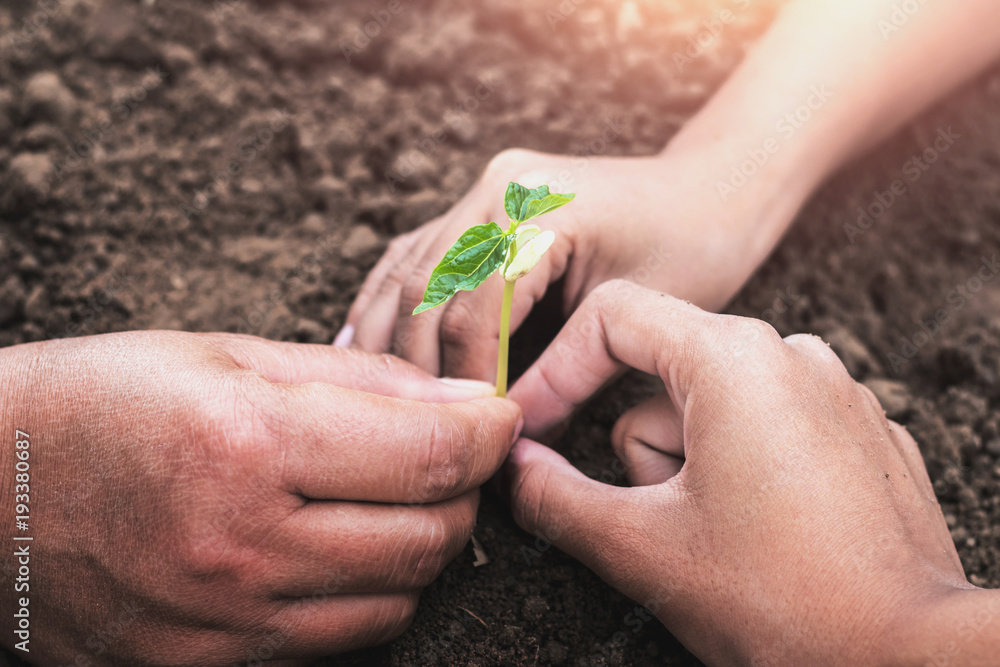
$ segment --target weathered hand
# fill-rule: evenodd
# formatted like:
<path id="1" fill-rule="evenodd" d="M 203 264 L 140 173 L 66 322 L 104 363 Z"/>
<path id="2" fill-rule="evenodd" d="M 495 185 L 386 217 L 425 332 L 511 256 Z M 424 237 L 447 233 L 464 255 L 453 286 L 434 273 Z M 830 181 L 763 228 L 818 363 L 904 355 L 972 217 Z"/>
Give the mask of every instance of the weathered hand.
<path id="1" fill-rule="evenodd" d="M 466 544 L 475 519 L 479 486 L 497 470 L 510 448 L 521 412 L 515 403 L 489 397 L 491 386 L 439 381 L 399 359 L 334 348 L 277 343 L 245 336 L 134 332 L 17 346 L 0 351 L 1 434 L 12 439 L 17 428 L 30 434 L 30 607 L 30 658 L 40 664 L 231 664 L 238 660 L 303 659 L 381 642 L 400 633 L 413 617 L 419 593 Z M 3 594 L 4 642 L 11 645 L 15 595 Z M 11 518 L 13 482 L 3 484 L 4 511 Z M 3 476 L 14 469 L 12 447 L 3 445 Z M 4 543 L 11 546 L 11 527 L 4 521 Z"/>
<path id="2" fill-rule="evenodd" d="M 668 392 L 627 413 L 615 430 L 613 444 L 636 488 L 613 487 L 587 478 L 551 449 L 523 438 L 514 446 L 508 469 L 513 510 L 521 526 L 552 541 L 649 609 L 694 653 L 710 664 L 922 664 L 934 649 L 928 638 L 952 641 L 963 609 L 1000 611 L 1000 602 L 968 584 L 914 440 L 898 425 L 888 422 L 873 393 L 851 379 L 837 357 L 819 338 L 802 335 L 781 339 L 770 326 L 756 320 L 713 315 L 666 295 L 617 280 L 595 289 L 548 349 L 511 390 L 511 397 L 525 407 L 526 434 L 542 433 L 586 399 L 625 364 L 660 376 Z"/>
<path id="3" fill-rule="evenodd" d="M 502 198 L 509 180 L 533 187 L 547 183 L 553 192 L 576 192 L 574 203 L 536 220 L 539 227 L 558 231 L 555 243 L 532 273 L 518 282 L 512 314 L 512 329 L 516 329 L 554 281 L 565 277 L 565 303 L 570 313 L 594 287 L 607 280 L 624 277 L 666 291 L 710 309 L 720 308 L 734 295 L 770 251 L 794 213 L 794 206 L 771 214 L 773 204 L 751 191 L 767 182 L 764 178 L 727 203 L 721 200 L 697 151 L 644 158 L 580 158 L 514 150 L 496 156 L 478 183 L 449 213 L 395 240 L 368 277 L 347 317 L 347 336 L 357 348 L 372 352 L 392 351 L 431 373 L 493 381 L 496 368 L 496 349 L 503 281 L 495 275 L 476 291 L 459 293 L 450 303 L 414 317 L 410 313 L 421 300 L 431 272 L 447 250 L 468 227 L 494 220 L 507 227 Z"/>

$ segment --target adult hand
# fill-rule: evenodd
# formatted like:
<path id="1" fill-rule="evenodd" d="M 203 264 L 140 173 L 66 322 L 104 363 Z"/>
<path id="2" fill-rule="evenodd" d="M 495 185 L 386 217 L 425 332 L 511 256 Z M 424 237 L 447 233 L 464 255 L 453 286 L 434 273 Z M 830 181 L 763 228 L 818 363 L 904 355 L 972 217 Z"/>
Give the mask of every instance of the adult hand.
<path id="1" fill-rule="evenodd" d="M 693 652 L 709 664 L 923 664 L 933 652 L 960 636 L 954 627 L 979 607 L 1000 618 L 1000 600 L 968 585 L 915 441 L 898 425 L 888 421 L 873 394 L 851 378 L 830 348 L 816 337 L 801 335 L 781 339 L 772 328 L 756 320 L 708 314 L 688 303 L 620 281 L 598 287 L 509 394 L 525 408 L 525 433 L 539 434 L 563 418 L 625 364 L 661 377 L 668 392 L 627 413 L 615 428 L 613 444 L 635 488 L 609 486 L 587 478 L 554 451 L 525 438 L 516 443 L 507 467 L 514 516 L 526 530 L 546 537 L 651 611 Z M 965 659 L 973 656 L 973 642 L 961 647 Z"/>
<path id="2" fill-rule="evenodd" d="M 507 226 L 502 197 L 510 180 L 532 187 L 547 183 L 554 192 L 576 191 L 575 202 L 535 221 L 542 227 L 558 231 L 555 243 L 531 274 L 518 281 L 512 312 L 512 329 L 518 328 L 551 283 L 565 276 L 564 302 L 570 313 L 593 288 L 607 280 L 624 277 L 687 299 L 712 310 L 723 307 L 769 253 L 792 218 L 798 204 L 798 192 L 783 182 L 781 194 L 771 197 L 764 192 L 776 185 L 774 179 L 758 178 L 738 196 L 726 201 L 716 192 L 714 151 L 685 148 L 646 158 L 586 158 L 544 154 L 523 150 L 507 150 L 495 158 L 469 193 L 445 215 L 395 240 L 366 280 L 347 317 L 347 324 L 338 341 L 371 352 L 392 351 L 431 373 L 494 380 L 503 281 L 495 275 L 476 291 L 459 293 L 449 303 L 414 317 L 410 313 L 420 303 L 431 271 L 466 228 L 493 220 Z"/>
<path id="3" fill-rule="evenodd" d="M 475 521 L 479 486 L 499 468 L 511 445 L 521 413 L 516 403 L 487 396 L 493 388 L 479 383 L 439 381 L 401 360 L 328 347 L 277 343 L 246 336 L 165 332 L 133 332 L 17 346 L 0 351 L 5 515 L 13 519 L 13 444 L 15 428 L 27 433 L 30 470 L 30 528 L 31 542 L 11 542 L 12 521 L 4 521 L 4 544 L 30 545 L 30 657 L 41 664 L 146 664 L 201 665 L 311 658 L 384 641 L 404 631 L 413 616 L 419 593 L 466 544 Z M 2 597 L 5 643 L 16 641 L 10 629 L 18 596 L 9 591 Z"/>

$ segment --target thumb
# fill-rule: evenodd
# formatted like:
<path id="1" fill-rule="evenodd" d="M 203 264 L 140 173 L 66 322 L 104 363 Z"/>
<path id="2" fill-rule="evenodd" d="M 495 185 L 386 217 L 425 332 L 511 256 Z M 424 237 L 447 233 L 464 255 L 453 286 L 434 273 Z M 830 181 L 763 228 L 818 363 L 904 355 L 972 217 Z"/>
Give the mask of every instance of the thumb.
<path id="1" fill-rule="evenodd" d="M 536 537 L 534 556 L 538 558 L 550 542 L 583 563 L 611 584 L 624 590 L 630 587 L 622 580 L 626 572 L 642 572 L 641 564 L 645 551 L 642 546 L 645 537 L 632 529 L 644 524 L 637 515 L 644 511 L 644 489 L 628 489 L 602 484 L 587 477 L 555 451 L 529 439 L 523 438 L 517 441 L 508 458 L 505 473 L 509 483 L 511 508 L 515 519 L 522 528 Z"/>

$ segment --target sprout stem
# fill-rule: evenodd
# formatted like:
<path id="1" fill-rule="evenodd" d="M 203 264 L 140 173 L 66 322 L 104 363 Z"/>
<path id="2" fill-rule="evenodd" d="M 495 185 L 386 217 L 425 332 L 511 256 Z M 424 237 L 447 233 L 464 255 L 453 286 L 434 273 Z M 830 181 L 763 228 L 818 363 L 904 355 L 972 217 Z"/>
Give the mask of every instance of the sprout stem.
<path id="1" fill-rule="evenodd" d="M 499 344 L 496 387 L 496 395 L 501 398 L 505 398 L 507 389 L 508 369 L 509 335 L 511 311 L 514 291 L 515 281 L 505 281 L 501 313 L 499 333 Z"/>

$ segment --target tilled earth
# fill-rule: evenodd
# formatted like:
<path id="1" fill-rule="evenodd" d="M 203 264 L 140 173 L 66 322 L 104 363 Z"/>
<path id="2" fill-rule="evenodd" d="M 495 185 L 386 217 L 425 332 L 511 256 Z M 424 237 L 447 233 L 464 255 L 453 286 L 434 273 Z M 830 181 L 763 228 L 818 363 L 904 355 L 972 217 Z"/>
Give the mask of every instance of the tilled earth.
<path id="1" fill-rule="evenodd" d="M 488 0 L 290 1 L 38 0 L 5 2 L 0 13 L 0 344 L 136 329 L 226 330 L 291 341 L 330 342 L 365 274 L 391 238 L 443 212 L 468 188 L 492 155 L 511 146 L 585 155 L 634 155 L 655 153 L 725 78 L 774 13 L 756 2 Z M 966 571 L 977 586 L 1000 586 L 1000 280 L 980 281 L 977 271 L 996 256 L 1000 239 L 1000 72 L 982 77 L 843 173 L 814 198 L 787 239 L 731 307 L 731 311 L 769 320 L 782 334 L 810 331 L 829 340 L 856 378 L 867 383 L 919 441 Z M 390 645 L 329 662 L 340 664 L 542 665 L 699 664 L 658 623 L 635 623 L 634 604 L 541 539 L 518 530 L 502 502 L 486 492 L 476 533 L 491 561 L 475 568 L 470 549 L 426 592 L 414 627 Z M 651 391 L 648 380 L 628 377 L 599 397 L 563 438 L 563 450 L 594 478 L 614 469 L 607 436 L 616 417 Z M 862 234 L 847 227 L 899 178 L 907 190 Z M 948 128 L 959 138 L 923 172 L 906 168 Z M 705 39 L 722 8 L 735 19 Z M 618 129 L 612 142 L 598 141 L 610 122 Z M 522 365 L 533 352 L 519 341 Z"/>

